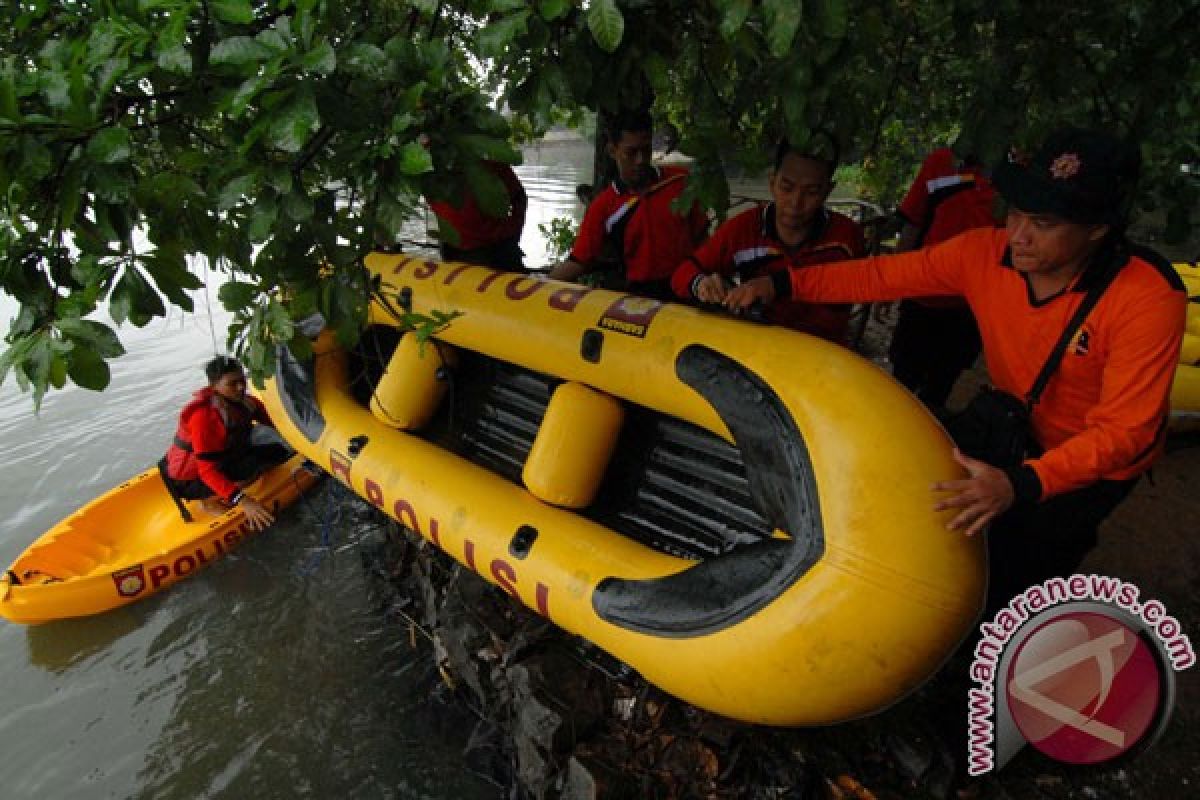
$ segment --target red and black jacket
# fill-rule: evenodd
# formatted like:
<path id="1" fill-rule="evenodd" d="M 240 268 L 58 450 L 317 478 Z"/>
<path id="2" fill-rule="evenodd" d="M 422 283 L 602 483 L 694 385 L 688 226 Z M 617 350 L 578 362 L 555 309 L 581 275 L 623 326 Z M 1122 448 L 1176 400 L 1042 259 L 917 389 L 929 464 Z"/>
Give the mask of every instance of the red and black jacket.
<path id="1" fill-rule="evenodd" d="M 782 243 L 775 221 L 775 207 L 773 203 L 746 210 L 728 220 L 675 269 L 671 281 L 672 291 L 682 299 L 694 299 L 698 280 L 709 274 L 716 273 L 742 280 L 824 263 L 862 257 L 865 250 L 862 231 L 858 224 L 844 215 L 824 209 L 819 213 L 806 240 L 793 248 Z M 792 301 L 781 301 L 770 306 L 769 318 L 772 323 L 815 335 L 844 345 L 851 306 Z"/>
<path id="2" fill-rule="evenodd" d="M 238 484 L 222 472 L 220 465 L 223 460 L 249 449 L 251 430 L 255 422 L 271 425 L 271 421 L 261 401 L 247 395 L 240 404 L 223 399 L 207 386 L 195 393 L 194 397 L 182 410 L 173 442 L 166 454 L 166 472 L 172 480 L 183 482 L 200 479 L 218 496 L 228 501 L 238 492 Z"/>

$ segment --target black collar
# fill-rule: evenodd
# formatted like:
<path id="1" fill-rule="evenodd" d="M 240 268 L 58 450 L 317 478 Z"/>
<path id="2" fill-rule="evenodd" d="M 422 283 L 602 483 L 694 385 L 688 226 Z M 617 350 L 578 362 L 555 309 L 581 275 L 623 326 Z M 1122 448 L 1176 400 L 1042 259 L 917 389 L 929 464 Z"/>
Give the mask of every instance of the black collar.
<path id="1" fill-rule="evenodd" d="M 1130 254 L 1129 243 L 1123 236 L 1104 242 L 1093 255 L 1089 263 L 1068 290 L 1074 292 L 1085 292 L 1093 286 L 1104 276 L 1113 271 L 1122 269 L 1129 260 Z M 1014 270 L 1011 254 L 1011 247 L 1006 246 L 1000 264 L 1004 267 Z M 1063 293 L 1059 292 L 1041 301 L 1039 305 L 1047 302 Z M 1028 278 L 1022 274 L 1028 286 Z"/>
<path id="2" fill-rule="evenodd" d="M 819 209 L 811 225 L 807 236 L 800 242 L 793 246 L 785 245 L 779 235 L 776 220 L 776 205 L 772 202 L 762 208 L 760 234 L 778 243 L 787 250 L 794 250 L 817 241 L 824 235 L 829 225 L 830 217 L 828 210 L 823 207 Z"/>

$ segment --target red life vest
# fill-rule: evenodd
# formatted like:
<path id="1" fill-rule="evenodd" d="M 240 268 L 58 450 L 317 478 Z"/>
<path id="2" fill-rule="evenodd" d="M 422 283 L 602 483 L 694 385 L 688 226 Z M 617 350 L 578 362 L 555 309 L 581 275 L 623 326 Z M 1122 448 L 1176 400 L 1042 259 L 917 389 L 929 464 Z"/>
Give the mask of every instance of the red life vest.
<path id="1" fill-rule="evenodd" d="M 232 454 L 249 447 L 253 420 L 259 409 L 259 400 L 247 396 L 242 404 L 221 399 L 211 388 L 207 387 L 195 393 L 194 397 L 181 411 L 173 442 L 166 453 L 167 473 L 173 480 L 184 481 L 198 479 L 200 475 L 197 461 L 202 460 L 218 462 Z M 208 409 L 215 410 L 224 431 L 224 445 L 221 450 L 195 453 L 192 446 L 190 425 L 193 415 Z"/>

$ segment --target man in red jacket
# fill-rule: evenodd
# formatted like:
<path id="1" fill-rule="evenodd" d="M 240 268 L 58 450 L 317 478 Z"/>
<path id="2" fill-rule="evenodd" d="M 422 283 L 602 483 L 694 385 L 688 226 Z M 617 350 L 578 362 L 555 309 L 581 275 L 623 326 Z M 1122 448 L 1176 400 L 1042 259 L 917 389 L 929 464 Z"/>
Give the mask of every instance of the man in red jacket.
<path id="1" fill-rule="evenodd" d="M 655 167 L 652 163 L 652 121 L 649 112 L 625 112 L 614 117 L 608 125 L 606 151 L 617 167 L 618 177 L 591 200 L 569 257 L 551 270 L 549 277 L 560 280 L 574 281 L 589 273 L 614 266 L 619 267 L 626 291 L 665 301 L 673 299 L 670 282 L 673 270 L 706 236 L 708 219 L 697 205 L 680 215 L 671 206 L 686 188 L 689 173 L 685 168 L 674 166 Z"/>
<path id="2" fill-rule="evenodd" d="M 214 495 L 226 505 L 241 507 L 252 530 L 260 530 L 273 523 L 273 517 L 264 506 L 241 489 L 264 471 L 290 458 L 291 452 L 282 442 L 256 443 L 252 435 L 254 423 L 274 427 L 261 401 L 247 394 L 246 378 L 240 362 L 230 357 L 218 356 L 205 366 L 209 385 L 198 391 L 181 412 L 174 440 L 166 455 L 166 475 L 172 483 L 172 492 L 178 497 L 188 499 L 208 498 Z"/>
<path id="3" fill-rule="evenodd" d="M 894 377 L 912 391 L 933 411 L 943 408 L 959 376 L 973 365 L 981 350 L 981 341 L 975 320 L 964 301 L 957 297 L 907 298 L 900 303 L 899 314 L 889 351 Z M 950 147 L 936 149 L 927 158 L 896 212 L 904 221 L 897 252 L 905 252 L 938 244 L 972 228 L 996 226 L 993 209 L 996 193 L 981 165 L 971 156 L 959 158 Z"/>
<path id="4" fill-rule="evenodd" d="M 730 292 L 725 304 L 735 309 L 784 296 L 822 302 L 888 301 L 908 296 L 964 296 L 978 322 L 989 374 L 996 388 L 1023 399 L 1090 287 L 1098 281 L 1111 281 L 1072 339 L 1031 416 L 1031 435 L 1042 451 L 1005 470 L 955 451 L 967 477 L 934 485 L 941 498 L 934 508 L 956 512 L 949 526 L 973 535 L 988 526 L 992 576 L 988 604 L 995 607 L 1036 582 L 1072 573 L 1096 542 L 1096 530 L 1163 450 L 1169 394 L 1184 329 L 1187 299 L 1181 280 L 1169 263 L 1151 251 L 1131 244 L 1123 233 L 1140 163 L 1135 149 L 1101 132 L 1068 129 L 1052 134 L 1028 166 L 1007 162 L 995 172 L 994 184 L 1009 203 L 1006 229 L 975 229 L 939 245 L 911 253 L 805 269 L 751 281 Z"/>
<path id="5" fill-rule="evenodd" d="M 824 206 L 834 186 L 833 177 L 837 159 L 794 148 L 785 140 L 778 145 L 769 184 L 772 202 L 742 212 L 722 224 L 713 235 L 675 269 L 670 283 L 677 297 L 707 303 L 721 303 L 732 282 L 822 263 L 862 258 L 865 248 L 861 227 L 851 219 Z M 844 346 L 851 306 L 786 301 L 774 304 L 767 315 L 770 322 L 824 338 Z"/>
<path id="6" fill-rule="evenodd" d="M 523 252 L 519 244 L 526 218 L 528 203 L 527 193 L 511 166 L 497 161 L 484 161 L 484 167 L 504 185 L 509 199 L 509 210 L 504 216 L 492 217 L 481 209 L 475 196 L 464 179 L 463 193 L 457 205 L 446 199 L 429 199 L 429 205 L 441 223 L 447 224 L 454 230 L 457 240 L 454 244 L 443 240 L 440 250 L 443 260 L 470 263 L 507 271 L 524 272 Z"/>

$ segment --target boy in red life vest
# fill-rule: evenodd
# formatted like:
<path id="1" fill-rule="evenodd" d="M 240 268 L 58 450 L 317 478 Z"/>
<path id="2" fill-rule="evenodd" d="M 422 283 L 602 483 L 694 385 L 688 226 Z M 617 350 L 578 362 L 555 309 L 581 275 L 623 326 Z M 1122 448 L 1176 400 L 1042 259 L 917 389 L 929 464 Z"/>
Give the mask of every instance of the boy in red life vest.
<path id="1" fill-rule="evenodd" d="M 214 495 L 228 506 L 240 505 L 251 528 L 259 531 L 273 523 L 273 517 L 263 505 L 241 489 L 263 472 L 289 458 L 292 452 L 280 441 L 259 444 L 252 440 L 253 423 L 274 427 L 261 401 L 247 394 L 246 378 L 240 363 L 231 357 L 217 356 L 205 366 L 209 385 L 198 391 L 181 412 L 174 440 L 167 452 L 165 468 L 174 496 L 187 499 L 207 498 Z"/>
<path id="2" fill-rule="evenodd" d="M 618 177 L 594 198 L 588 206 L 570 256 L 551 270 L 549 278 L 571 281 L 616 263 L 624 279 L 624 288 L 629 292 L 665 301 L 672 299 L 670 280 L 673 270 L 705 238 L 709 219 L 699 207 L 694 206 L 682 217 L 672 209 L 672 203 L 685 189 L 689 171 L 679 166 L 652 166 L 652 121 L 648 112 L 627 112 L 615 116 L 608 125 L 606 151 L 616 164 Z"/>
<path id="3" fill-rule="evenodd" d="M 447 200 L 429 200 L 429 205 L 441 222 L 447 223 L 454 229 L 458 240 L 456 244 L 443 242 L 440 249 L 443 259 L 480 265 L 507 271 L 524 271 L 524 266 L 520 240 L 525 222 L 528 200 L 526 191 L 510 165 L 494 161 L 483 161 L 484 167 L 502 182 L 507 192 L 510 206 L 508 213 L 500 217 L 490 216 L 480 208 L 469 186 L 464 186 L 462 199 L 456 206 Z"/>
<path id="4" fill-rule="evenodd" d="M 995 172 L 994 183 L 1009 205 L 1005 229 L 978 228 L 925 250 L 757 278 L 729 292 L 725 305 L 735 308 L 780 297 L 849 302 L 894 300 L 905 296 L 962 295 L 978 320 L 988 372 L 997 389 L 1026 402 L 1044 365 L 1093 287 L 1105 287 L 1097 302 L 1073 334 L 1039 401 L 1029 411 L 1031 436 L 1040 450 L 1005 468 L 954 451 L 967 476 L 933 485 L 937 510 L 954 510 L 950 527 L 974 535 L 990 525 L 988 543 L 990 562 L 989 607 L 996 608 L 1027 587 L 1055 576 L 1070 576 L 1097 541 L 1097 527 L 1120 503 L 1163 450 L 1169 396 L 1185 324 L 1187 299 L 1182 282 L 1168 261 L 1126 239 L 1127 214 L 1141 165 L 1136 149 L 1103 132 L 1067 128 L 1051 135 L 1028 166 L 1007 162 Z"/>
<path id="5" fill-rule="evenodd" d="M 863 257 L 865 248 L 861 227 L 849 218 L 824 207 L 834 185 L 832 178 L 837 161 L 795 149 L 785 140 L 778 146 L 769 185 L 772 202 L 743 212 L 723 223 L 714 234 L 677 267 L 672 277 L 672 288 L 677 296 L 706 303 L 721 303 L 734 277 L 739 281 L 820 263 Z M 844 345 L 851 306 L 787 301 L 772 305 L 768 313 L 769 321 Z"/>
<path id="6" fill-rule="evenodd" d="M 907 298 L 902 301 L 889 352 L 894 377 L 918 396 L 925 405 L 934 410 L 942 408 L 961 373 L 973 365 L 980 352 L 982 344 L 974 317 L 964 301 L 956 297 Z M 980 227 L 995 227 L 994 209 L 996 193 L 978 161 L 971 157 L 959 158 L 951 148 L 943 147 L 932 152 L 925 160 L 914 182 L 897 209 L 897 214 L 904 220 L 897 252 L 906 252 L 944 242 L 965 231 Z"/>

